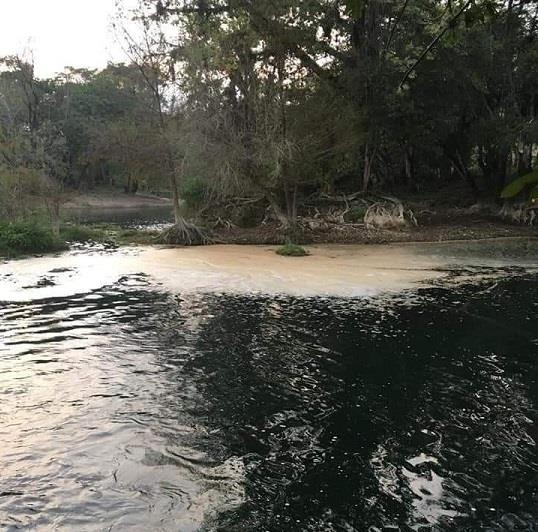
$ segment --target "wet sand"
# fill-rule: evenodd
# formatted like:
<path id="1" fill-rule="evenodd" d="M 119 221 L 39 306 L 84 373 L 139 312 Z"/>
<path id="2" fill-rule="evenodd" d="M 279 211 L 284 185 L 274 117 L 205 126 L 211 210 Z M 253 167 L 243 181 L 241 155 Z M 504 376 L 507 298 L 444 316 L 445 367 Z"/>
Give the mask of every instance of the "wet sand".
<path id="1" fill-rule="evenodd" d="M 121 277 L 136 274 L 145 274 L 155 282 L 170 290 L 233 293 L 257 293 L 314 296 L 318 295 L 354 297 L 410 288 L 420 283 L 439 278 L 442 274 L 433 270 L 441 264 L 433 259 L 416 255 L 409 246 L 309 246 L 310 256 L 289 258 L 277 255 L 273 246 L 258 246 L 218 245 L 214 246 L 191 248 L 125 248 L 112 253 L 94 252 L 67 253 L 56 256 L 23 259 L 9 262 L 0 267 L 0 299 L 7 300 L 32 299 L 38 297 L 51 297 L 83 292 L 116 282 Z"/>
<path id="2" fill-rule="evenodd" d="M 251 246 L 223 245 L 189 248 L 125 248 L 112 252 L 79 251 L 46 257 L 24 259 L 8 262 L 0 267 L 0 300 L 10 301 L 59 296 L 85 292 L 116 282 L 123 277 L 136 274 L 146 275 L 151 283 L 175 292 L 253 293 L 310 296 L 361 297 L 384 293 L 389 293 L 431 284 L 446 275 L 450 268 L 457 266 L 482 267 L 500 267 L 513 264 L 522 264 L 528 267 L 538 264 L 535 242 L 530 249 L 525 242 L 514 243 L 526 251 L 515 259 L 510 253 L 500 253 L 508 247 L 504 241 L 492 243 L 465 243 L 464 247 L 448 244 L 338 245 L 308 246 L 310 255 L 306 257 L 282 257 L 276 254 L 274 246 Z"/>

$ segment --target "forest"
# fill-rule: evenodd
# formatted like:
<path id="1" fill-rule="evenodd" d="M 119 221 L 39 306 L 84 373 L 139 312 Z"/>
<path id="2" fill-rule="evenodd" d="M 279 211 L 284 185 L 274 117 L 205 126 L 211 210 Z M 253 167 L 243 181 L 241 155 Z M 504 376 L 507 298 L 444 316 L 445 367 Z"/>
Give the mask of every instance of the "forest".
<path id="1" fill-rule="evenodd" d="M 207 237 L 202 227 L 275 224 L 284 232 L 300 227 L 303 219 L 332 201 L 342 206 L 340 218 L 392 215 L 415 224 L 415 216 L 399 198 L 457 188 L 462 202 L 468 205 L 487 203 L 514 210 L 518 222 L 532 224 L 538 195 L 537 153 L 538 149 L 538 1 L 523 0 L 140 0 L 135 8 L 119 6 L 114 28 L 125 49 L 125 62 L 97 70 L 69 67 L 52 79 L 39 79 L 30 53 L 0 58 L 0 220 L 4 223 L 31 218 L 41 208 L 50 217 L 52 232 L 59 232 L 62 204 L 69 195 L 103 186 L 116 187 L 128 194 L 145 193 L 170 197 L 176 222 L 165 238 L 176 243 L 203 243 Z"/>

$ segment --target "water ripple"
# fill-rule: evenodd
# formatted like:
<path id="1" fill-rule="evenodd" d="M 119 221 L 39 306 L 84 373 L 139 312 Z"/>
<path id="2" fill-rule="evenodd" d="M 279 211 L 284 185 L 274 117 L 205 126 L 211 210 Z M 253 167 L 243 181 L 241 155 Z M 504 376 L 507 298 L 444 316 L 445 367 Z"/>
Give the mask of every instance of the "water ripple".
<path id="1" fill-rule="evenodd" d="M 522 274 L 490 283 L 433 288 L 392 297 L 363 300 L 166 293 L 142 275 L 127 276 L 110 285 L 75 295 L 0 304 L 0 528 L 8 530 L 268 530 L 272 531 L 435 530 L 533 530 L 538 515 L 536 347 L 538 284 L 536 276 Z"/>

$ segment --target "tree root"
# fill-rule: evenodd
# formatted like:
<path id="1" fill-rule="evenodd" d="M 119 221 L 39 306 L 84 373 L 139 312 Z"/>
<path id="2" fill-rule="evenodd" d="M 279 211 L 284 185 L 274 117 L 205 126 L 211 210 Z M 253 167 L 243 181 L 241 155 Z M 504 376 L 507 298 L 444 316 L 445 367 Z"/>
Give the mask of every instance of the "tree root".
<path id="1" fill-rule="evenodd" d="M 390 228 L 395 229 L 401 227 L 412 225 L 418 225 L 416 218 L 412 210 L 406 207 L 399 199 L 391 197 L 382 197 L 382 200 L 371 204 L 366 211 L 364 218 L 365 225 L 368 229 L 377 228 Z"/>
<path id="2" fill-rule="evenodd" d="M 213 243 L 213 241 L 202 229 L 191 223 L 185 220 L 181 220 L 169 228 L 163 231 L 156 239 L 156 243 L 171 245 L 186 246 L 195 246 L 208 245 Z"/>
<path id="3" fill-rule="evenodd" d="M 505 203 L 500 211 L 500 216 L 513 222 L 524 225 L 533 226 L 538 216 L 537 212 L 538 210 L 538 206 L 526 203 Z"/>

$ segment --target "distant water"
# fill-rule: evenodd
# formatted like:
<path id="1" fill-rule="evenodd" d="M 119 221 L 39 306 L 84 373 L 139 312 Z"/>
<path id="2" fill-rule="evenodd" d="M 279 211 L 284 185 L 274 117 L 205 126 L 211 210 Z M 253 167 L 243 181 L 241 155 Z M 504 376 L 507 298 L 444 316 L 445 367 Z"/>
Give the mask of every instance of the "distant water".
<path id="1" fill-rule="evenodd" d="M 168 292 L 144 275 L 127 275 L 108 285 L 76 295 L 0 303 L 0 530 L 335 531 L 537 530 L 538 517 L 538 424 L 538 275 L 518 270 L 509 275 L 361 299 Z"/>
<path id="2" fill-rule="evenodd" d="M 173 222 L 173 211 L 171 205 L 157 205 L 155 206 L 111 208 L 109 207 L 85 207 L 66 209 L 65 214 L 66 218 L 77 223 L 113 223 L 128 228 L 147 229 L 160 228 Z"/>

